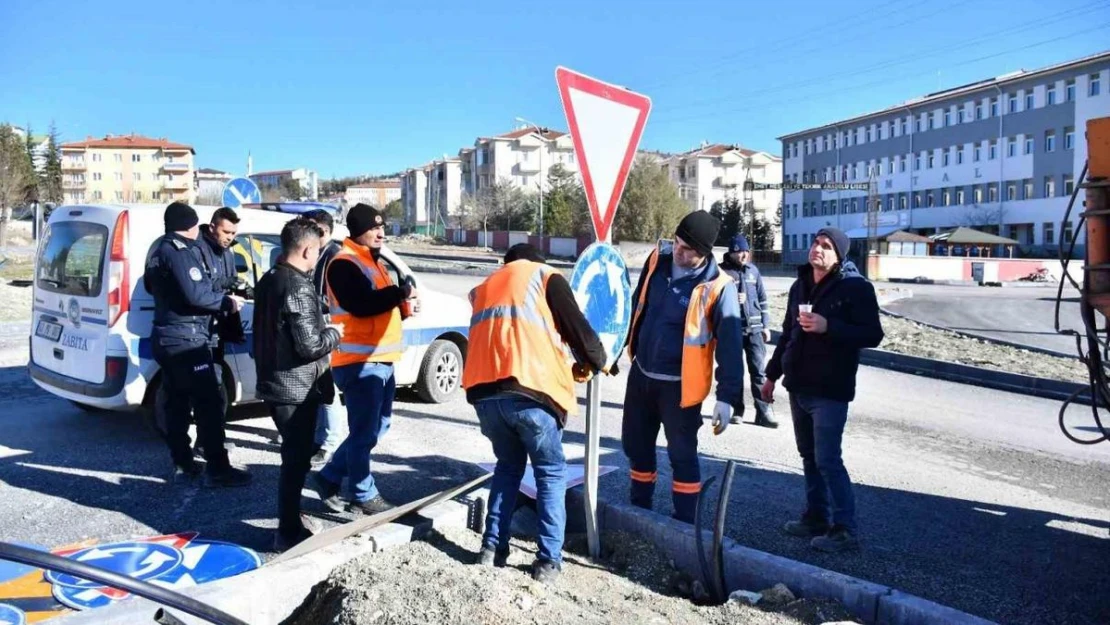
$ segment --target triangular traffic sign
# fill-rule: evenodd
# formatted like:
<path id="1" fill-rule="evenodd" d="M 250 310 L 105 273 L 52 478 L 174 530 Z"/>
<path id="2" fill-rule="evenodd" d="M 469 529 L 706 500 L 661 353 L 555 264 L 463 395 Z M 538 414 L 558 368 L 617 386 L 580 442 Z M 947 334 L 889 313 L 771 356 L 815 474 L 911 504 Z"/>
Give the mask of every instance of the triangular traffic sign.
<path id="1" fill-rule="evenodd" d="M 609 243 L 613 220 L 651 108 L 650 98 L 578 73 L 563 67 L 557 67 L 556 78 L 563 107 L 573 141 L 583 183 L 597 239 Z"/>

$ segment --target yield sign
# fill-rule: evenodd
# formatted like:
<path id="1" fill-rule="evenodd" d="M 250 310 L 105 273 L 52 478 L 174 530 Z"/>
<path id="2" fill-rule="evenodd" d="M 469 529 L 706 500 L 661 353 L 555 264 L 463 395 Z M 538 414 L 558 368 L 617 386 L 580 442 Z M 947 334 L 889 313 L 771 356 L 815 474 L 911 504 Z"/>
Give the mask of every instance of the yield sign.
<path id="1" fill-rule="evenodd" d="M 610 241 L 610 230 L 651 106 L 650 98 L 615 85 L 609 84 L 562 67 L 557 67 L 556 77 L 561 99 L 574 145 L 597 239 L 603 242 Z"/>

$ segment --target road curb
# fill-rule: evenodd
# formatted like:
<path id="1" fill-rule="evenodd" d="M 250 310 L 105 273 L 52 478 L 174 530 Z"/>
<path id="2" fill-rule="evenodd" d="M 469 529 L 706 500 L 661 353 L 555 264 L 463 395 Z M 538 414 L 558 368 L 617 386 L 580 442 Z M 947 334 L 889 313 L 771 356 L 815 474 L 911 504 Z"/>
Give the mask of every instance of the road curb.
<path id="1" fill-rule="evenodd" d="M 951 333 L 985 342 L 1048 355 L 1067 358 L 1075 358 L 1077 354 L 1071 354 L 1058 351 L 995 338 L 962 330 L 958 330 L 939 325 L 921 321 L 883 308 L 885 304 L 880 302 L 880 310 L 883 314 L 934 329 L 946 331 Z"/>
<path id="2" fill-rule="evenodd" d="M 990 621 L 878 584 L 747 547 L 727 537 L 722 541 L 726 590 L 761 590 L 782 582 L 798 597 L 837 600 L 854 615 L 870 625 L 992 625 Z M 651 511 L 598 499 L 599 527 L 604 531 L 624 531 L 640 537 L 652 543 L 674 562 L 677 569 L 701 579 L 695 529 L 690 525 Z M 579 487 L 567 492 L 568 517 L 582 517 L 582 493 Z M 712 542 L 712 532 L 703 529 L 703 540 L 708 558 Z"/>
<path id="3" fill-rule="evenodd" d="M 254 625 L 277 624 L 289 616 L 309 594 L 314 586 L 327 578 L 334 569 L 361 556 L 400 546 L 421 538 L 434 529 L 450 527 L 467 527 L 469 505 L 452 500 L 424 508 L 418 515 L 419 521 L 412 525 L 391 523 L 303 556 L 275 565 L 265 565 L 253 571 L 230 578 L 179 590 L 183 594 L 215 607 Z M 130 625 L 153 622 L 153 616 L 159 605 L 145 599 L 135 597 L 109 607 L 67 615 L 51 621 L 71 625 Z M 171 610 L 176 617 L 189 624 L 207 624 L 202 620 Z"/>

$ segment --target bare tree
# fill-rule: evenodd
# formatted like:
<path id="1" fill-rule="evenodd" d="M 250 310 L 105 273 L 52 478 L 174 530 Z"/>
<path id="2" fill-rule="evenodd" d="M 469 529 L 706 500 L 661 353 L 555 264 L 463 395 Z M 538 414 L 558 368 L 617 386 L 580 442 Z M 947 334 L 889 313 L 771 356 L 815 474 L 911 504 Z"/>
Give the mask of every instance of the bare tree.
<path id="1" fill-rule="evenodd" d="M 9 226 L 12 216 L 12 208 L 24 204 L 35 181 L 34 171 L 23 142 L 15 134 L 11 125 L 0 125 L 0 247 L 6 246 Z"/>
<path id="2" fill-rule="evenodd" d="M 961 221 L 960 225 L 973 228 L 980 228 L 986 226 L 998 226 L 1000 229 L 1004 219 L 1004 207 L 1000 204 L 978 204 L 976 203 L 969 206 L 966 210 Z"/>

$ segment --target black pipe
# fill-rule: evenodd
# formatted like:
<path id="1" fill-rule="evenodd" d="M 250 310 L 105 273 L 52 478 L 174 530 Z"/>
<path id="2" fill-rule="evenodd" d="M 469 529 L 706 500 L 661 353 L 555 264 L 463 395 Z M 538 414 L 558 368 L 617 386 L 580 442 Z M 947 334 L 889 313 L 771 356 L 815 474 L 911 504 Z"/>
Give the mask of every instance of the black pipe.
<path id="1" fill-rule="evenodd" d="M 156 612 L 154 618 L 159 625 L 186 625 L 185 623 L 163 608 L 159 608 Z"/>
<path id="2" fill-rule="evenodd" d="M 125 591 L 205 620 L 218 625 L 248 625 L 245 621 L 191 598 L 155 585 L 78 561 L 66 558 L 47 552 L 40 551 L 0 541 L 0 559 L 72 575 L 87 580 Z"/>
<path id="3" fill-rule="evenodd" d="M 714 585 L 718 601 L 723 602 L 727 600 L 726 587 L 724 579 L 723 536 L 730 493 L 736 465 L 735 460 L 729 460 L 726 466 L 725 474 L 719 496 L 714 534 L 713 559 Z"/>
<path id="4" fill-rule="evenodd" d="M 716 476 L 712 476 L 705 481 L 701 488 L 695 510 L 695 514 L 694 525 L 696 534 L 695 539 L 699 563 L 703 581 L 708 590 L 712 582 L 712 577 L 706 557 L 702 535 L 701 521 L 703 506 L 705 499 L 705 493 L 716 478 Z M 693 595 L 693 588 L 691 588 L 691 594 Z"/>

